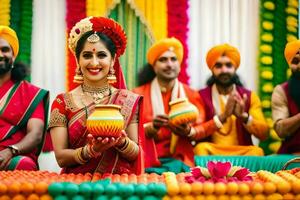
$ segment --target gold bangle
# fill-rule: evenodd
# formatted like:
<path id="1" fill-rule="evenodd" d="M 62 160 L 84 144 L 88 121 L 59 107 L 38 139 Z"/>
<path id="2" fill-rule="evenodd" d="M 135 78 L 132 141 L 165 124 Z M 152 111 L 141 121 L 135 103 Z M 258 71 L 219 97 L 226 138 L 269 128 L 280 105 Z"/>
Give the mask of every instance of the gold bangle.
<path id="1" fill-rule="evenodd" d="M 125 157 L 129 160 L 134 160 L 139 152 L 139 146 L 134 142 L 128 138 L 126 137 L 127 144 L 122 149 L 116 148 L 117 150 L 118 151 Z"/>
<path id="2" fill-rule="evenodd" d="M 83 147 L 75 149 L 75 151 L 74 158 L 76 162 L 82 165 L 88 162 L 88 160 L 84 160 L 86 159 L 82 158 L 82 155 Z"/>

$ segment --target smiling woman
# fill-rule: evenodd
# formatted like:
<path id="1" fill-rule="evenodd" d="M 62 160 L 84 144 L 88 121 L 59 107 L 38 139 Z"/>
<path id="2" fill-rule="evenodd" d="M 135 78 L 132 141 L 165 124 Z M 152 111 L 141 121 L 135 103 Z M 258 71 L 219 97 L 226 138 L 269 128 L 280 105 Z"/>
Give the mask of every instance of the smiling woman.
<path id="1" fill-rule="evenodd" d="M 82 20 L 76 24 L 70 32 L 69 43 L 70 48 L 76 57 L 78 67 L 73 81 L 79 84 L 76 88 L 69 92 L 57 96 L 52 105 L 50 122 L 49 127 L 53 142 L 56 158 L 64 173 L 84 173 L 88 172 L 113 173 L 133 173 L 138 174 L 143 172 L 142 152 L 143 136 L 139 131 L 143 129 L 138 124 L 140 114 L 139 107 L 141 100 L 140 96 L 133 93 L 125 89 L 125 84 L 121 68 L 119 62 L 119 56 L 124 53 L 126 46 L 126 37 L 125 33 L 120 25 L 111 19 L 100 17 L 90 17 Z M 114 104 L 121 107 L 121 113 L 124 117 L 125 125 L 120 137 L 95 137 L 90 134 L 87 129 L 86 124 L 87 119 L 95 109 L 96 104 Z"/>

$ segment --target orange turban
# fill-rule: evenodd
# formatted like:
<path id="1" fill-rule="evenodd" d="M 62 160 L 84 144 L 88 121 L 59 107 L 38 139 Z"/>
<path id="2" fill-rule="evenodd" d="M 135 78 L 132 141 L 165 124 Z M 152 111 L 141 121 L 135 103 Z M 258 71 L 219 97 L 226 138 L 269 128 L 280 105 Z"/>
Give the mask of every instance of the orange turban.
<path id="1" fill-rule="evenodd" d="M 15 31 L 9 27 L 7 26 L 0 25 L 0 37 L 4 39 L 9 43 L 13 50 L 13 51 L 15 58 L 18 54 L 19 50 L 19 42 Z"/>
<path id="2" fill-rule="evenodd" d="M 222 56 L 226 56 L 230 58 L 234 65 L 236 69 L 239 67 L 240 63 L 240 55 L 238 49 L 228 44 L 221 44 L 223 45 L 218 45 L 210 49 L 206 57 L 206 61 L 209 68 L 212 69 L 216 62 L 218 58 Z"/>
<path id="3" fill-rule="evenodd" d="M 286 60 L 289 63 L 287 64 L 291 64 L 291 62 L 294 57 L 300 49 L 300 40 L 294 40 L 296 41 L 288 42 L 286 45 L 284 53 Z"/>
<path id="4" fill-rule="evenodd" d="M 171 38 L 166 38 L 159 41 L 153 44 L 150 48 L 147 53 L 147 59 L 149 64 L 153 65 L 160 55 L 164 53 L 165 51 L 169 50 L 173 51 L 176 55 L 179 62 L 181 63 L 183 58 L 183 46 L 181 42 L 177 39 L 173 37 Z"/>

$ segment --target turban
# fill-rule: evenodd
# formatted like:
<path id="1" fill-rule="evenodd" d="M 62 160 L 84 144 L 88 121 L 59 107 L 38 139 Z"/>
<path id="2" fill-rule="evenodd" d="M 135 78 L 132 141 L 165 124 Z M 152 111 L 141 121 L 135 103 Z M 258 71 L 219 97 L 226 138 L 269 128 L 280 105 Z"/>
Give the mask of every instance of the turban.
<path id="1" fill-rule="evenodd" d="M 291 62 L 294 57 L 300 49 L 300 40 L 297 40 L 287 43 L 285 49 L 284 53 L 286 60 L 288 64 L 291 64 Z"/>
<path id="2" fill-rule="evenodd" d="M 207 52 L 206 61 L 208 66 L 211 70 L 213 68 L 218 58 L 222 56 L 226 56 L 230 58 L 236 69 L 239 67 L 240 63 L 240 55 L 238 49 L 228 44 L 221 44 L 223 45 L 218 45 L 210 49 L 208 53 Z"/>
<path id="3" fill-rule="evenodd" d="M 160 55 L 164 53 L 165 51 L 169 50 L 173 51 L 176 55 L 179 62 L 181 63 L 183 58 L 183 47 L 181 42 L 177 39 L 173 37 L 171 38 L 166 38 L 159 41 L 153 44 L 150 48 L 147 53 L 147 59 L 149 64 L 152 65 L 153 65 Z"/>
<path id="4" fill-rule="evenodd" d="M 0 25 L 0 37 L 7 41 L 10 45 L 11 46 L 15 57 L 18 55 L 19 49 L 19 42 L 15 31 L 9 27 L 7 26 Z"/>

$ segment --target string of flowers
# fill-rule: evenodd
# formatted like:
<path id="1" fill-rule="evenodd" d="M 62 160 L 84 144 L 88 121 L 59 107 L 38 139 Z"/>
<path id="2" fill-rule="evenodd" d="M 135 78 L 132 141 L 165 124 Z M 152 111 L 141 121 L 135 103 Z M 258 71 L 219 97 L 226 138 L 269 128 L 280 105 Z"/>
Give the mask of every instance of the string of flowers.
<path id="1" fill-rule="evenodd" d="M 19 54 L 17 58 L 17 60 L 18 60 L 27 64 L 30 66 L 31 60 L 31 49 L 32 29 L 32 19 L 33 13 L 32 4 L 32 0 L 23 0 L 21 4 L 21 9 L 22 7 L 21 14 L 21 18 L 19 26 L 19 37 L 20 49 L 22 49 Z"/>
<path id="2" fill-rule="evenodd" d="M 10 3 L 10 27 L 15 30 L 18 35 L 19 31 L 21 19 L 21 13 L 22 15 L 21 8 L 21 2 L 18 0 L 11 0 Z"/>
<path id="3" fill-rule="evenodd" d="M 2 9 L 1 7 L 0 11 L 0 25 L 4 25 L 9 26 L 10 24 L 10 0 L 2 0 L 1 2 L 2 6 L 1 4 Z"/>
<path id="4" fill-rule="evenodd" d="M 188 17 L 187 13 L 188 5 L 188 1 L 184 0 L 167 0 L 168 22 L 168 36 L 170 37 L 174 36 L 182 42 L 184 49 L 184 55 L 181 67 L 181 71 L 179 75 L 179 80 L 183 82 L 188 84 L 189 80 L 189 77 L 187 73 L 187 57 L 189 49 L 188 48 L 187 42 L 188 22 Z"/>
<path id="5" fill-rule="evenodd" d="M 276 15 L 282 16 L 275 13 L 282 8 L 277 7 L 282 5 L 275 2 L 278 0 L 261 0 L 260 3 L 260 34 L 259 57 L 259 92 L 262 103 L 263 111 L 269 126 L 271 130 L 270 133 L 271 136 L 267 140 L 260 143 L 264 150 L 266 154 L 270 154 L 276 152 L 280 145 L 280 140 L 276 133 L 273 129 L 273 124 L 271 110 L 271 98 L 272 92 L 274 88 L 274 83 L 275 75 L 277 72 L 276 68 L 274 68 L 278 62 L 277 58 L 275 55 L 276 50 L 275 41 L 276 40 L 275 33 L 278 28 L 278 23 L 281 24 L 281 19 L 275 19 L 279 16 Z"/>
<path id="6" fill-rule="evenodd" d="M 290 76 L 290 72 L 283 53 L 286 43 L 297 39 L 298 33 L 298 0 L 292 0 L 284 1 L 278 0 L 261 0 L 261 23 L 260 58 L 259 68 L 260 74 L 260 95 L 262 102 L 263 110 L 271 129 L 270 133 L 270 137 L 268 140 L 261 143 L 266 153 L 268 154 L 277 152 L 281 144 L 281 140 L 273 128 L 273 122 L 271 116 L 271 95 L 274 87 L 279 84 L 283 83 Z"/>
<path id="7" fill-rule="evenodd" d="M 286 39 L 288 42 L 293 41 L 298 39 L 298 8 L 299 4 L 298 0 L 288 0 L 287 5 L 286 12 L 287 16 L 286 19 L 286 28 L 287 30 Z M 287 71 L 287 76 L 288 78 L 291 74 L 290 68 L 288 68 Z"/>
<path id="8" fill-rule="evenodd" d="M 86 17 L 86 0 L 79 0 L 75 1 L 71 0 L 67 0 L 66 3 L 66 23 L 67 27 L 66 34 L 66 41 L 67 41 L 69 33 L 72 27 L 81 19 Z M 67 56 L 66 61 L 66 77 L 67 75 L 66 82 L 66 90 L 70 90 L 76 87 L 76 83 L 73 83 L 73 79 L 75 74 L 76 66 L 76 60 L 74 56 L 67 46 L 66 48 L 66 52 Z M 66 45 L 68 45 L 67 42 Z"/>

